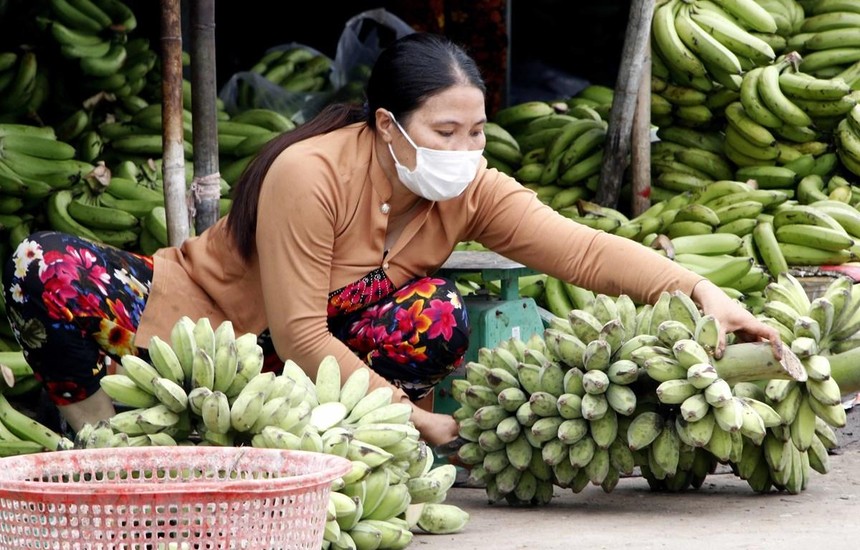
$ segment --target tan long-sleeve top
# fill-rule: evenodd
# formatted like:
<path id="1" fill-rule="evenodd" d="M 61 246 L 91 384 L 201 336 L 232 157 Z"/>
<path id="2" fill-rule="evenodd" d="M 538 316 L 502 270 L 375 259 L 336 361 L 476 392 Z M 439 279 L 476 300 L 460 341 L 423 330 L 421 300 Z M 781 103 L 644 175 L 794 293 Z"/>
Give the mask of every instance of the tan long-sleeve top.
<path id="1" fill-rule="evenodd" d="M 333 354 L 341 365 L 343 379 L 365 364 L 327 330 L 328 295 L 381 267 L 397 288 L 413 277 L 431 275 L 444 263 L 457 243 L 472 239 L 507 257 L 547 274 L 608 295 L 628 294 L 637 301 L 653 303 L 662 291 L 679 289 L 689 294 L 701 277 L 633 241 L 588 228 L 563 217 L 538 200 L 535 193 L 504 174 L 482 166 L 475 180 L 459 198 L 442 202 L 425 202 L 387 255 L 383 255 L 388 216 L 382 205 L 391 199 L 393 189 L 375 155 L 375 133 L 362 123 L 297 143 L 283 152 L 274 162 L 262 185 L 256 234 L 256 253 L 247 263 L 237 253 L 225 230 L 225 217 L 197 237 L 189 238 L 179 247 L 162 248 L 155 255 L 152 288 L 136 337 L 136 344 L 144 348 L 154 334 L 166 339 L 173 325 L 184 314 L 193 319 L 208 317 L 214 326 L 229 318 L 238 334 L 269 329 L 279 358 L 295 360 L 312 378 L 322 357 Z M 383 378 L 372 373 L 371 388 L 389 384 Z M 406 399 L 405 394 L 396 389 L 396 397 Z"/>

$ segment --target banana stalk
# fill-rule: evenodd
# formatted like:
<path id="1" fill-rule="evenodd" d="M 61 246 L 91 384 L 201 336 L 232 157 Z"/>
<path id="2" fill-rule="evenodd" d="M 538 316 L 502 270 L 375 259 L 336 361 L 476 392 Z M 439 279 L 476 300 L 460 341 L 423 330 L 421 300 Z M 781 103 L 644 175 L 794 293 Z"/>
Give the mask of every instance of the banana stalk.
<path id="1" fill-rule="evenodd" d="M 775 360 L 770 343 L 752 342 L 750 343 L 739 343 L 726 346 L 723 356 L 719 359 L 714 361 L 718 376 L 733 385 L 739 382 L 774 379 L 805 381 L 807 377 L 805 369 L 797 356 L 788 347 L 783 347 L 781 360 Z"/>

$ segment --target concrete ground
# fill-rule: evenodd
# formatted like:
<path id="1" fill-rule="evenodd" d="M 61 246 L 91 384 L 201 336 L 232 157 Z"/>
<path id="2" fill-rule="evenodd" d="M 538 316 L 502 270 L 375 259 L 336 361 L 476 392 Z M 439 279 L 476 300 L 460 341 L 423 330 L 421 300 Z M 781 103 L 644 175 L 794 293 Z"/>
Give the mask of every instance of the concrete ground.
<path id="1" fill-rule="evenodd" d="M 591 485 L 579 494 L 557 488 L 552 502 L 544 507 L 518 508 L 502 503 L 488 504 L 484 489 L 452 488 L 445 502 L 458 505 L 470 513 L 470 521 L 461 533 L 449 535 L 416 534 L 410 547 L 421 550 L 442 549 L 611 549 L 634 548 L 638 550 L 675 549 L 748 549 L 809 550 L 856 547 L 860 542 L 860 409 L 860 404 L 849 410 L 847 425 L 838 431 L 839 445 L 831 457 L 831 471 L 825 475 L 813 472 L 807 488 L 796 496 L 777 492 L 757 494 L 742 480 L 730 472 L 710 474 L 701 488 L 680 493 L 652 492 L 643 478 L 638 476 L 622 478 L 614 490 L 608 494 Z"/>

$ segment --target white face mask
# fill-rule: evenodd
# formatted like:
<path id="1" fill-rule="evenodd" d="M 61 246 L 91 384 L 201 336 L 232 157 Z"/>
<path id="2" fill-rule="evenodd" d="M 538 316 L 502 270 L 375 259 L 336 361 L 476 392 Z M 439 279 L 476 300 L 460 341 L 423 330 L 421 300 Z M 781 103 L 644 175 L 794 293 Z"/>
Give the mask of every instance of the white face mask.
<path id="1" fill-rule="evenodd" d="M 417 195 L 432 201 L 442 201 L 458 197 L 475 178 L 484 150 L 455 151 L 437 150 L 417 146 L 393 116 L 389 114 L 402 134 L 416 150 L 416 168 L 411 171 L 398 161 L 390 144 L 388 145 L 400 180 L 408 189 Z"/>

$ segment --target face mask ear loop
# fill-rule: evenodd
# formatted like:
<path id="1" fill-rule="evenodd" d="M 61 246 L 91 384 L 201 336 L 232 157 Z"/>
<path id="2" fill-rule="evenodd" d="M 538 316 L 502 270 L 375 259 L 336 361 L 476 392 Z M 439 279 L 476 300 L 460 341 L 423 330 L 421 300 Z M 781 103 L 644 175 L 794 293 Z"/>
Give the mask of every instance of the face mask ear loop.
<path id="1" fill-rule="evenodd" d="M 401 133 L 415 150 L 417 151 L 419 148 L 414 142 L 397 120 L 389 110 L 388 114 Z"/>

